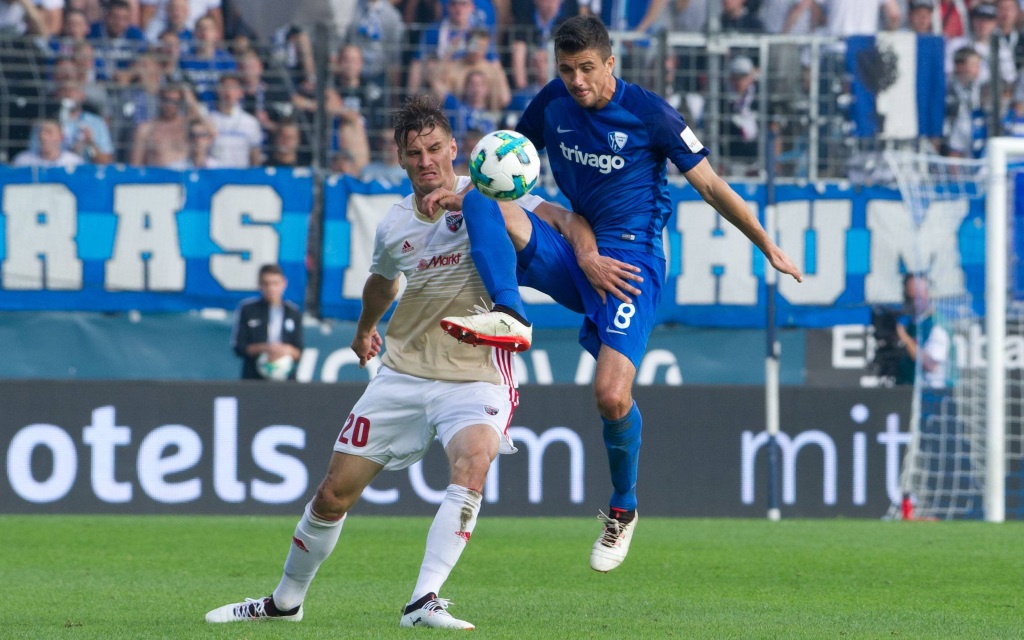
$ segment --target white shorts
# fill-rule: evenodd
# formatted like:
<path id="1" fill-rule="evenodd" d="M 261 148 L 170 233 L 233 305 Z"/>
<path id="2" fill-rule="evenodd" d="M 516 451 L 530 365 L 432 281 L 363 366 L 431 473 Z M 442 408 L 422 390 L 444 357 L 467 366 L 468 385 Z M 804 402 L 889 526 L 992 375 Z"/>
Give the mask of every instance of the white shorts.
<path id="1" fill-rule="evenodd" d="M 382 465 L 388 470 L 403 469 L 422 459 L 436 436 L 445 448 L 457 432 L 469 426 L 483 424 L 491 426 L 500 437 L 499 453 L 508 454 L 517 452 L 508 435 L 508 427 L 518 402 L 518 391 L 512 387 L 484 382 L 453 382 L 429 380 L 396 372 L 386 367 L 381 367 L 347 417 L 333 451 L 366 458 Z"/>

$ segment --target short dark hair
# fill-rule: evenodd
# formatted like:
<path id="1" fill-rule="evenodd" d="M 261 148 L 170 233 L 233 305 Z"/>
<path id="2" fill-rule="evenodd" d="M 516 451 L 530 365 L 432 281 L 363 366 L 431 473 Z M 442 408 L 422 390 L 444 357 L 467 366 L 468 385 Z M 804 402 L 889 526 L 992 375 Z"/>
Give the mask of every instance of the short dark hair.
<path id="1" fill-rule="evenodd" d="M 258 275 L 261 279 L 264 275 L 279 275 L 283 277 L 284 273 L 282 269 L 278 264 L 274 263 L 269 263 L 261 266 L 259 270 Z"/>
<path id="2" fill-rule="evenodd" d="M 575 54 L 588 50 L 595 50 L 603 60 L 607 60 L 611 55 L 611 45 L 609 33 L 601 19 L 592 14 L 574 16 L 568 19 L 558 27 L 552 37 L 556 54 L 560 53 Z"/>
<path id="3" fill-rule="evenodd" d="M 451 125 L 440 104 L 435 98 L 427 94 L 417 94 L 406 100 L 392 115 L 394 130 L 394 138 L 400 150 L 405 150 L 407 137 L 410 132 L 418 132 L 428 133 L 436 128 L 440 128 L 450 139 L 452 135 Z"/>

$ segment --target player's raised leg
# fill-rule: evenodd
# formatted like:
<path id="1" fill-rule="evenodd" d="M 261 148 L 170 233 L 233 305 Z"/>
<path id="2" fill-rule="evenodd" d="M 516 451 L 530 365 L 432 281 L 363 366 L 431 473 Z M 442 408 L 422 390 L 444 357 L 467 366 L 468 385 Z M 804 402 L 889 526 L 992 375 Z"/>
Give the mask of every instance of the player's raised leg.
<path id="1" fill-rule="evenodd" d="M 278 620 L 296 622 L 302 620 L 305 595 L 320 566 L 331 554 L 339 538 L 347 512 L 356 501 L 364 489 L 383 467 L 370 460 L 336 452 L 333 456 L 326 476 L 319 486 L 316 496 L 307 506 L 294 531 L 281 580 L 272 595 L 225 605 L 206 613 L 206 621 L 212 623 Z"/>
<path id="2" fill-rule="evenodd" d="M 636 488 L 642 425 L 642 417 L 631 395 L 632 382 L 636 371 L 631 361 L 620 353 L 603 345 L 599 354 L 594 386 L 595 394 L 603 424 L 603 438 L 607 452 L 613 489 L 608 514 L 600 513 L 598 517 L 602 524 L 602 531 L 592 548 L 590 559 L 591 568 L 597 571 L 606 572 L 618 567 L 626 557 L 637 521 L 637 505 Z"/>
<path id="3" fill-rule="evenodd" d="M 493 308 L 474 315 L 445 317 L 441 322 L 441 327 L 452 336 L 466 343 L 484 345 L 520 352 L 530 348 L 532 340 L 532 327 L 526 318 L 516 275 L 516 250 L 508 234 L 505 222 L 499 203 L 471 189 L 463 198 L 462 207 L 467 232 L 471 245 L 471 256 L 479 274 L 494 304 Z"/>

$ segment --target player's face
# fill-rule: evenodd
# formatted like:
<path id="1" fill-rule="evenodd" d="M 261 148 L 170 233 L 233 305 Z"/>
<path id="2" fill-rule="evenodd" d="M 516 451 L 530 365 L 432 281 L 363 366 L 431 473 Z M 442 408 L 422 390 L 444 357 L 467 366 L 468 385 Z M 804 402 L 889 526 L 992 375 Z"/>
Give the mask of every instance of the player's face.
<path id="1" fill-rule="evenodd" d="M 441 187 L 452 188 L 455 182 L 455 176 L 453 164 L 456 156 L 457 148 L 455 140 L 439 127 L 433 127 L 432 129 L 407 133 L 405 148 L 400 153 L 401 163 L 413 185 L 414 192 L 420 196 L 424 196 Z"/>
<path id="2" fill-rule="evenodd" d="M 556 59 L 559 76 L 576 102 L 583 108 L 598 109 L 606 105 L 614 95 L 615 81 L 612 74 L 615 60 L 614 56 L 609 56 L 607 60 L 602 60 L 600 55 L 596 50 L 589 49 L 576 53 L 557 52 Z"/>
<path id="3" fill-rule="evenodd" d="M 259 276 L 259 288 L 261 295 L 270 305 L 275 306 L 281 303 L 287 285 L 287 281 L 283 275 L 272 273 L 267 273 Z"/>

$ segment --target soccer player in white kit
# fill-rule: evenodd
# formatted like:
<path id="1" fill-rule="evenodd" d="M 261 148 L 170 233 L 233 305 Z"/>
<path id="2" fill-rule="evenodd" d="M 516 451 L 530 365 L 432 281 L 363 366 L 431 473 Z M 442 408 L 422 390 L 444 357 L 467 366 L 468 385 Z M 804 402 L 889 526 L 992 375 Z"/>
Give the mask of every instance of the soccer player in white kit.
<path id="1" fill-rule="evenodd" d="M 352 346 L 362 366 L 382 352 L 383 340 L 375 328 L 399 292 L 399 273 L 406 276 L 406 287 L 386 329 L 387 350 L 383 352 L 380 369 L 344 422 L 326 475 L 296 527 L 280 583 L 270 596 L 226 605 L 208 612 L 205 620 L 213 623 L 262 620 L 302 620 L 304 598 L 318 568 L 335 547 L 348 511 L 380 471 L 406 468 L 422 458 L 437 435 L 444 448 L 450 464 L 450 483 L 428 533 L 424 558 L 411 600 L 403 610 L 399 625 L 473 630 L 474 626 L 447 613 L 448 601 L 437 595 L 470 539 L 481 504 L 481 492 L 492 460 L 499 454 L 516 452 L 506 432 L 519 399 L 510 350 L 454 343 L 440 327 L 442 317 L 461 314 L 481 302 L 489 309 L 491 302 L 471 258 L 462 211 L 422 211 L 422 198 L 439 189 L 463 192 L 470 186 L 469 178 L 456 176 L 453 165 L 457 149 L 447 118 L 433 99 L 420 96 L 407 101 L 393 116 L 400 155 L 415 192 L 391 208 L 377 229 L 371 273 L 364 286 L 361 312 Z M 582 253 L 597 248 L 591 229 L 579 216 L 530 195 L 513 205 L 529 208 L 561 231 Z M 619 268 L 610 259 L 606 264 L 609 271 Z"/>

